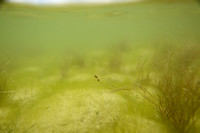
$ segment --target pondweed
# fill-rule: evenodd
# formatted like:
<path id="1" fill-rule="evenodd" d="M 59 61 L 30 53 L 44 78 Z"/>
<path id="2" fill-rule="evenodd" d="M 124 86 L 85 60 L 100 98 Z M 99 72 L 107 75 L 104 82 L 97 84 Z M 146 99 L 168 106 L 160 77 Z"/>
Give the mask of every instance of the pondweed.
<path id="1" fill-rule="evenodd" d="M 157 70 L 152 72 L 154 76 L 152 78 L 152 83 L 149 88 L 153 89 L 149 89 L 141 83 L 138 84 L 138 86 L 142 92 L 143 97 L 152 103 L 163 118 L 169 122 L 169 123 L 177 132 L 184 133 L 190 132 L 191 127 L 195 125 L 195 116 L 197 112 L 200 107 L 200 72 L 198 63 L 198 59 L 199 55 L 198 52 L 191 52 L 191 49 L 184 49 L 182 50 L 172 51 L 169 53 L 176 53 L 171 55 L 157 55 L 163 58 L 162 62 L 153 61 L 160 65 L 157 68 Z M 192 48 L 197 48 L 195 51 L 199 50 L 196 46 Z M 151 68 L 153 67 L 148 67 Z"/>
<path id="2" fill-rule="evenodd" d="M 7 79 L 5 75 L 7 64 L 8 66 L 9 62 L 5 63 L 0 63 L 0 104 L 1 104 L 5 101 L 6 97 L 7 89 Z"/>

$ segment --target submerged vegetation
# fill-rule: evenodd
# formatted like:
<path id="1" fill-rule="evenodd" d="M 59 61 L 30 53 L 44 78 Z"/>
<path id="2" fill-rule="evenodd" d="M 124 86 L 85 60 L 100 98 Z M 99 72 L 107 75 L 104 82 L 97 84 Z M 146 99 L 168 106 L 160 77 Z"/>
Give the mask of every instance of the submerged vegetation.
<path id="1" fill-rule="evenodd" d="M 136 71 L 132 78 L 131 86 L 125 85 L 122 81 L 121 87 L 117 87 L 117 85 L 120 86 L 120 85 L 113 82 L 109 83 L 105 81 L 100 80 L 98 76 L 95 75 L 95 77 L 105 88 L 113 90 L 110 92 L 121 92 L 126 91 L 131 94 L 136 92 L 150 103 L 153 105 L 160 117 L 164 122 L 166 126 L 170 129 L 170 132 L 181 133 L 187 133 L 191 132 L 194 133 L 198 132 L 197 123 L 200 119 L 198 113 L 200 110 L 200 69 L 199 71 L 200 63 L 200 50 L 199 45 L 193 44 L 195 45 L 181 45 L 181 47 L 177 45 L 164 45 L 156 46 L 161 48 L 151 49 L 155 52 L 150 58 L 143 60 L 141 58 L 141 63 L 137 64 Z M 125 63 L 121 65 L 124 67 Z M 120 53 L 123 54 L 123 52 Z M 130 76 L 126 75 L 128 77 Z"/>
<path id="2" fill-rule="evenodd" d="M 195 2 L 187 3 L 180 3 L 172 4 L 167 2 L 161 4 L 153 3 L 148 4 L 146 3 L 98 6 L 72 7 L 66 9 L 57 7 L 54 9 L 49 7 L 45 8 L 30 7 L 6 4 L 0 14 L 0 34 L 1 38 L 0 47 L 0 59 L 9 59 L 11 63 L 4 61 L 0 62 L 0 133 L 41 133 L 152 133 L 200 133 L 200 40 L 199 36 L 200 32 L 200 19 L 199 15 L 200 11 L 199 5 Z"/>
<path id="3" fill-rule="evenodd" d="M 181 49 L 170 46 L 164 49 L 148 49 L 152 54 L 147 55 L 153 58 L 140 58 L 138 65 L 138 58 L 134 63 L 129 60 L 135 60 L 138 55 L 137 51 L 141 51 L 140 47 L 125 52 L 121 51 L 116 52 L 123 58 L 119 68 L 115 67 L 111 71 L 112 66 L 102 65 L 100 72 L 100 76 L 95 75 L 96 80 L 103 86 L 98 86 L 91 77 L 98 71 L 99 66 L 89 62 L 80 56 L 72 56 L 75 58 L 68 58 L 64 61 L 64 65 L 59 71 L 55 71 L 51 77 L 47 75 L 39 75 L 44 78 L 38 80 L 34 75 L 28 75 L 29 78 L 37 81 L 37 85 L 30 82 L 29 88 L 21 88 L 16 95 L 10 99 L 14 106 L 5 106 L 9 111 L 9 115 L 5 115 L 4 122 L 0 124 L 4 127 L 3 131 L 24 132 L 45 131 L 47 127 L 49 132 L 55 131 L 62 132 L 106 132 L 110 133 L 123 132 L 149 133 L 149 127 L 153 133 L 165 132 L 186 133 L 195 133 L 200 130 L 197 128 L 199 117 L 197 113 L 200 107 L 200 92 L 199 49 L 199 45 L 187 46 Z M 41 73 L 46 70 L 41 70 L 30 68 L 25 68 L 16 73 Z M 6 91 L 7 80 L 1 73 L 0 87 L 1 93 Z M 111 58 L 117 58 L 103 53 L 103 54 L 89 58 L 87 60 L 104 58 L 105 54 L 109 60 L 117 60 Z M 13 78 L 20 81 L 12 87 L 16 88 L 21 85 L 20 80 L 15 78 L 19 76 L 14 74 Z M 98 64 L 103 64 L 104 60 L 98 60 Z M 40 87 L 41 91 L 35 87 L 31 89 L 32 86 Z M 5 102 L 2 97 L 5 95 L 1 95 L 1 102 Z M 53 68 L 51 71 L 57 70 L 59 68 Z M 102 69 L 106 70 L 106 73 L 102 73 Z M 148 127 L 145 123 L 151 123 Z M 137 84 L 137 86 L 132 86 L 132 84 Z M 32 113 L 35 117 L 31 116 Z M 169 48 L 171 50 L 165 50 Z M 16 116 L 18 118 L 12 118 Z M 45 89 L 47 86 L 48 90 Z M 47 119 L 48 123 L 45 122 Z M 55 123 L 56 127 L 53 126 Z M 93 124 L 96 126 L 91 126 Z"/>
<path id="4" fill-rule="evenodd" d="M 12 89 L 16 90 L 15 96 L 9 99 L 12 106 L 6 105 L 7 101 L 3 100 L 4 95 L 1 95 L 1 102 L 5 104 L 0 110 L 3 111 L 5 116 L 0 115 L 5 120 L 0 123 L 2 131 L 23 132 L 45 131 L 46 127 L 50 129 L 46 132 L 51 132 L 55 130 L 59 132 L 106 132 L 110 133 L 123 132 L 149 133 L 149 129 L 154 133 L 166 132 L 183 133 L 197 133 L 199 124 L 200 92 L 199 47 L 199 45 L 177 45 L 159 45 L 144 48 L 136 46 L 136 47 L 129 46 L 125 51 L 122 45 L 115 45 L 110 53 L 116 53 L 123 58 L 119 68 L 118 67 L 111 69 L 114 66 L 109 66 L 100 58 L 111 60 L 116 60 L 114 56 L 110 56 L 106 51 L 100 54 L 88 56 L 81 56 L 74 54 L 68 54 L 63 63 L 64 65 L 61 69 L 57 63 L 56 67 L 52 67 L 50 71 L 55 71 L 50 75 L 40 75 L 43 79 L 39 79 L 33 75 L 27 75 L 27 79 L 36 80 L 37 84 L 29 82 L 28 88 L 18 88 L 24 80 L 23 76 L 27 73 L 44 73 L 46 68 L 41 70 L 26 67 L 12 75 L 14 80 L 19 82 L 13 82 Z M 1 80 L 0 84 L 1 90 L 1 94 L 7 91 L 7 81 L 5 77 L 6 62 L 1 67 Z M 98 63 L 92 63 L 91 61 L 94 57 Z M 104 64 L 98 73 L 99 64 Z M 18 73 L 23 74 L 19 81 Z M 96 76 L 97 84 L 94 80 L 92 75 Z M 149 51 L 142 55 L 141 51 Z M 55 116 L 60 120 L 54 119 Z M 150 123 L 148 127 L 146 123 Z M 98 83 L 102 84 L 99 87 Z M 96 126 L 89 126 L 93 124 Z M 48 123 L 45 122 L 47 119 Z M 56 127 L 53 126 L 55 123 Z"/>
<path id="5" fill-rule="evenodd" d="M 1 105 L 5 102 L 7 94 L 6 94 L 8 90 L 7 87 L 7 78 L 5 72 L 6 74 L 6 68 L 9 62 L 6 63 L 0 62 L 0 105 Z"/>
<path id="6" fill-rule="evenodd" d="M 113 50 L 90 56 L 75 54 L 68 54 L 61 64 L 62 67 L 59 66 L 60 62 L 49 70 L 47 70 L 52 72 L 51 76 L 48 75 L 46 68 L 42 70 L 34 68 L 24 68 L 13 74 L 13 79 L 17 81 L 12 86 L 16 91 L 15 96 L 9 99 L 12 106 L 6 105 L 4 92 L 7 92 L 7 80 L 5 74 L 5 70 L 8 63 L 1 64 L 0 93 L 1 101 L 4 105 L 1 111 L 8 110 L 9 113 L 4 116 L 4 121 L 0 123 L 2 127 L 1 131 L 24 132 L 45 131 L 46 127 L 50 129 L 46 132 L 51 132 L 55 130 L 59 132 L 106 132 L 110 133 L 123 132 L 149 133 L 149 127 L 152 133 L 168 132 L 181 133 L 195 133 L 199 132 L 198 126 L 199 126 L 200 90 L 200 75 L 199 64 L 200 50 L 199 45 L 158 45 L 149 47 L 142 47 L 127 45 L 125 46 L 116 44 L 112 46 Z M 29 73 L 26 78 L 37 81 L 37 84 L 29 82 L 28 88 L 21 88 L 17 90 L 19 86 L 23 87 L 24 81 L 23 75 L 25 75 Z M 121 60 L 119 67 L 114 63 L 119 59 Z M 92 74 L 96 77 L 97 83 L 94 82 Z M 40 80 L 34 73 L 40 73 Z M 146 51 L 143 55 L 140 51 Z M 96 59 L 94 64 L 91 60 Z M 22 77 L 18 77 L 18 72 Z M 59 120 L 53 118 L 56 116 Z M 101 86 L 97 86 L 99 82 Z M 46 119 L 49 123 L 45 123 Z M 145 125 L 149 122 L 149 126 Z M 97 64 L 102 64 L 101 67 Z M 96 126 L 89 126 L 93 124 Z M 55 123 L 56 127 L 53 126 Z"/>
<path id="7" fill-rule="evenodd" d="M 196 119 L 195 121 L 195 116 L 197 112 L 200 107 L 200 91 L 199 72 L 195 70 L 190 70 L 190 68 L 186 68 L 184 69 L 180 68 L 173 70 L 171 70 L 170 66 L 167 67 L 169 67 L 164 74 L 155 81 L 156 94 L 155 99 L 153 97 L 152 99 L 156 107 L 162 116 L 167 120 L 174 126 L 174 129 L 181 133 L 188 132 L 189 132 L 192 126 L 194 126 Z"/>
<path id="8" fill-rule="evenodd" d="M 139 83 L 138 87 L 142 90 L 144 98 L 145 98 L 154 105 L 157 110 L 163 118 L 169 122 L 173 129 L 180 133 L 187 133 L 191 131 L 194 127 L 196 122 L 198 118 L 196 113 L 199 111 L 200 105 L 200 81 L 199 58 L 199 50 L 200 50 L 198 45 L 192 46 L 190 45 L 180 49 L 171 47 L 168 53 L 162 52 L 162 54 L 155 54 L 158 56 L 164 60 L 164 61 L 157 60 L 156 62 L 154 57 L 152 60 L 158 64 L 159 66 L 156 67 L 159 71 L 150 71 L 153 73 L 153 77 L 151 77 L 152 82 L 147 88 L 140 83 Z M 155 67 L 155 63 L 154 66 Z"/>

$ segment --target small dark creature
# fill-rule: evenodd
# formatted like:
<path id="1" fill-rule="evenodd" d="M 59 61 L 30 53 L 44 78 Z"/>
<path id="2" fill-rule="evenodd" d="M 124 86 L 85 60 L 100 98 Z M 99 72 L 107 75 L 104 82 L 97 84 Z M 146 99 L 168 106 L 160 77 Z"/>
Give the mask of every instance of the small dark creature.
<path id="1" fill-rule="evenodd" d="M 94 75 L 94 76 L 99 83 L 100 81 L 100 80 L 97 75 Z"/>

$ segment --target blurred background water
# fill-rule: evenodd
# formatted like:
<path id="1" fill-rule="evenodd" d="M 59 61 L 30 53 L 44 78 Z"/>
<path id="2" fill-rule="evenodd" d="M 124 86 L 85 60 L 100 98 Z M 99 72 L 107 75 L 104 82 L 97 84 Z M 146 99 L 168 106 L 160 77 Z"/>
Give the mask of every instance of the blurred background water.
<path id="1" fill-rule="evenodd" d="M 23 6 L 12 4 L 11 5 L 5 4 L 0 11 L 0 21 L 1 53 L 14 53 L 18 52 L 20 54 L 25 53 L 52 51 L 62 52 L 65 49 L 71 48 L 81 50 L 94 48 L 95 49 L 115 43 L 122 42 L 126 42 L 132 45 L 138 45 L 158 43 L 168 43 L 199 42 L 200 28 L 200 7 L 198 3 L 194 1 L 195 2 L 177 2 L 173 3 L 169 2 L 162 3 L 156 2 L 120 4 L 115 5 L 93 6 L 69 6 L 58 8 L 60 7 L 41 7 Z"/>
<path id="2" fill-rule="evenodd" d="M 96 5 L 81 5 L 80 3 L 76 5 L 63 5 L 62 7 L 54 6 L 40 6 L 24 5 L 23 2 L 34 2 L 31 0 L 23 1 L 13 1 L 5 2 L 1 5 L 0 10 L 0 58 L 11 60 L 11 62 L 21 61 L 22 63 L 39 60 L 44 56 L 46 60 L 49 60 L 63 56 L 63 54 L 72 51 L 79 53 L 98 53 L 98 51 L 106 51 L 108 47 L 119 44 L 126 44 L 133 47 L 149 47 L 156 44 L 172 44 L 176 45 L 187 44 L 200 44 L 200 7 L 197 1 L 187 0 L 184 2 L 171 0 L 169 1 L 158 0 L 162 2 L 155 1 L 141 2 L 135 3 L 135 2 L 116 4 Z M 39 4 L 42 2 L 54 2 L 56 1 L 34 1 L 35 3 Z M 22 2 L 17 4 L 11 2 Z M 76 3 L 81 1 L 72 1 Z M 66 3 L 70 1 L 62 1 Z"/>

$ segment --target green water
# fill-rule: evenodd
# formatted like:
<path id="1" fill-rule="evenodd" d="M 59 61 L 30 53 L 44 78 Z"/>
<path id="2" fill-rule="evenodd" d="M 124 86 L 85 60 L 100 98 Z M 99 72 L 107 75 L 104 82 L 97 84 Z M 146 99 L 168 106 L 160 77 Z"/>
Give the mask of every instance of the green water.
<path id="1" fill-rule="evenodd" d="M 58 8 L 59 7 L 35 7 L 15 5 L 3 5 L 0 9 L 0 60 L 1 66 L 7 65 L 2 75 L 7 78 L 6 99 L 0 108 L 0 132 L 4 133 L 9 132 L 19 133 L 26 132 L 32 133 L 41 132 L 51 133 L 55 132 L 76 133 L 102 132 L 113 133 L 159 133 L 170 132 L 170 129 L 156 113 L 153 107 L 138 94 L 124 91 L 120 92 L 114 92 L 109 89 L 118 89 L 125 86 L 130 86 L 138 74 L 137 65 L 153 55 L 154 48 L 170 44 L 184 47 L 194 44 L 200 45 L 200 5 L 195 2 L 190 2 L 186 3 L 146 3 L 93 6 L 70 6 Z M 99 83 L 93 76 L 97 75 L 103 83 Z M 196 127 L 195 131 L 200 131 Z"/>
<path id="2" fill-rule="evenodd" d="M 158 4 L 152 3 L 148 4 L 148 3 L 143 4 L 133 4 L 125 5 L 92 7 L 66 8 L 50 10 L 46 9 L 34 9 L 15 7 L 6 7 L 2 9 L 0 14 L 1 30 L 0 34 L 1 36 L 1 43 L 11 49 L 17 48 L 18 50 L 31 51 L 38 48 L 48 52 L 49 49 L 57 50 L 60 52 L 64 49 L 71 48 L 85 50 L 89 48 L 99 49 L 97 48 L 108 45 L 112 43 L 125 42 L 131 43 L 131 45 L 151 44 L 161 41 L 185 42 L 186 41 L 198 41 L 200 29 L 199 26 L 199 5 L 196 3 L 162 3 Z"/>

